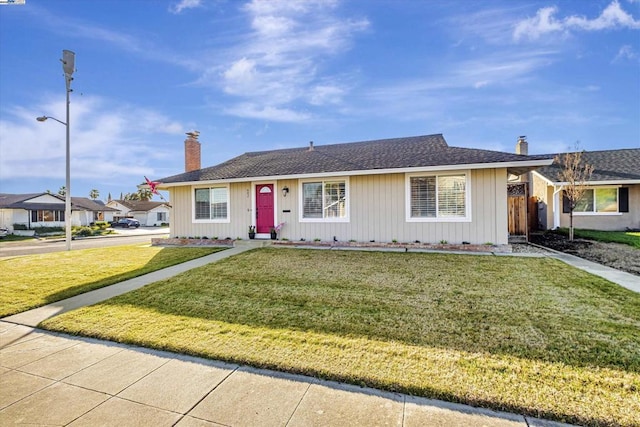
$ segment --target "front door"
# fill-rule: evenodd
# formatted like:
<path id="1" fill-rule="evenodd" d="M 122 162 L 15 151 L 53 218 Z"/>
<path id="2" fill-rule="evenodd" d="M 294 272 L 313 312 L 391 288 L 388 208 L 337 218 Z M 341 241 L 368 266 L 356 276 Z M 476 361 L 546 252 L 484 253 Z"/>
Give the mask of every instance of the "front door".
<path id="1" fill-rule="evenodd" d="M 256 185 L 256 233 L 270 233 L 270 229 L 274 226 L 274 201 L 273 184 Z"/>

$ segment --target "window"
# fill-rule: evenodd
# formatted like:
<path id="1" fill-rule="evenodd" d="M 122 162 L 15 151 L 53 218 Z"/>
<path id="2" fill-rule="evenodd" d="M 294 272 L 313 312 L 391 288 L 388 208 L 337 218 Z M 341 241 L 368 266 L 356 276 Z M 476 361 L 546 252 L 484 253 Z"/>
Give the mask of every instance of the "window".
<path id="1" fill-rule="evenodd" d="M 218 220 L 216 221 L 228 220 L 228 197 L 229 195 L 227 187 L 217 187 L 213 188 L 201 188 L 195 189 L 194 198 L 195 202 L 194 211 L 194 216 L 196 220 Z"/>
<path id="2" fill-rule="evenodd" d="M 65 222 L 64 215 L 64 211 L 60 210 L 31 210 L 31 222 Z"/>
<path id="3" fill-rule="evenodd" d="M 162 222 L 166 222 L 167 220 L 167 213 L 165 212 L 157 212 L 157 220 L 155 221 Z"/>
<path id="4" fill-rule="evenodd" d="M 302 220 L 313 220 L 344 221 L 348 220 L 347 205 L 347 180 L 330 180 L 326 181 L 302 182 Z"/>
<path id="5" fill-rule="evenodd" d="M 618 188 L 612 187 L 604 187 L 602 188 L 597 188 L 587 189 L 574 208 L 574 213 L 618 213 Z"/>
<path id="6" fill-rule="evenodd" d="M 454 221 L 469 220 L 468 209 L 468 184 L 467 180 L 468 174 L 440 175 L 416 175 L 408 177 L 407 221 L 433 221 L 437 220 Z"/>

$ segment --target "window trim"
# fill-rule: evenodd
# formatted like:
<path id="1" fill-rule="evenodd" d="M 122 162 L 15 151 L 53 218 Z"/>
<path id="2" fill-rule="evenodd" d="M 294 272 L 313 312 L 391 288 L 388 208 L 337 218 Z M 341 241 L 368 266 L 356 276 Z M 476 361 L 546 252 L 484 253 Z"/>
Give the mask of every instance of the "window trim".
<path id="1" fill-rule="evenodd" d="M 350 188 L 349 177 L 343 176 L 338 176 L 336 177 L 308 178 L 298 180 L 298 191 L 299 195 L 298 199 L 299 205 L 299 222 L 304 223 L 350 223 Z M 322 183 L 323 195 L 324 196 L 324 188 L 326 182 L 342 182 L 343 180 L 345 184 L 345 217 L 313 218 L 304 218 L 304 194 L 303 185 L 306 183 Z M 324 197 L 323 198 L 323 214 L 324 212 Z"/>
<path id="2" fill-rule="evenodd" d="M 594 210 L 589 212 L 579 211 L 574 210 L 573 213 L 574 216 L 619 216 L 623 214 L 620 210 L 620 190 L 619 190 L 621 186 L 617 185 L 609 185 L 607 186 L 590 186 L 585 190 L 592 190 L 594 193 L 594 200 L 593 204 L 594 206 Z M 595 210 L 596 204 L 596 189 L 607 189 L 612 188 L 616 189 L 616 212 L 599 212 Z"/>
<path id="3" fill-rule="evenodd" d="M 460 222 L 472 222 L 471 187 L 471 170 L 452 170 L 450 171 L 416 172 L 417 173 L 405 173 L 405 218 L 406 222 L 433 222 L 437 223 Z M 465 179 L 465 217 L 411 217 L 411 178 L 420 177 L 436 177 L 436 183 L 439 176 L 457 176 L 464 175 Z M 436 207 L 436 215 L 438 215 L 438 211 Z M 436 190 L 437 191 L 437 183 Z"/>
<path id="4" fill-rule="evenodd" d="M 34 210 L 30 210 L 30 214 L 29 216 L 32 223 L 64 223 L 65 221 L 64 216 L 66 211 L 58 209 L 36 209 Z M 54 219 L 49 221 L 44 219 L 44 211 L 52 212 Z M 40 220 L 39 216 L 42 216 L 42 220 Z M 34 221 L 34 215 L 36 219 Z"/>
<path id="5" fill-rule="evenodd" d="M 209 185 L 191 186 L 191 198 L 192 220 L 193 223 L 230 223 L 231 221 L 230 191 L 230 187 L 229 184 L 222 184 L 218 185 Z M 207 189 L 211 190 L 217 188 L 226 188 L 227 217 L 223 219 L 196 219 L 196 204 L 195 196 L 196 190 L 201 189 Z"/>

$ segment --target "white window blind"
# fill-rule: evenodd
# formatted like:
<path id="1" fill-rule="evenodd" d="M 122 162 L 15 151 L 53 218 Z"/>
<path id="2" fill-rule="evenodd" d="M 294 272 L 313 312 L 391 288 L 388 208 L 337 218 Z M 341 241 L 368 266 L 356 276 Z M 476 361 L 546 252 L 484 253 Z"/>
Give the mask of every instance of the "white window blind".
<path id="1" fill-rule="evenodd" d="M 212 219 L 217 220 L 224 219 L 228 219 L 228 189 L 225 187 L 218 187 L 214 188 L 205 188 L 195 189 L 195 219 Z"/>
<path id="2" fill-rule="evenodd" d="M 305 182 L 302 184 L 303 194 L 302 219 L 343 219 L 347 218 L 346 181 L 340 180 L 338 181 Z"/>
<path id="3" fill-rule="evenodd" d="M 467 178 L 465 174 L 453 175 L 414 176 L 409 178 L 409 217 L 418 219 L 423 218 L 467 218 L 467 187 L 466 180 Z"/>

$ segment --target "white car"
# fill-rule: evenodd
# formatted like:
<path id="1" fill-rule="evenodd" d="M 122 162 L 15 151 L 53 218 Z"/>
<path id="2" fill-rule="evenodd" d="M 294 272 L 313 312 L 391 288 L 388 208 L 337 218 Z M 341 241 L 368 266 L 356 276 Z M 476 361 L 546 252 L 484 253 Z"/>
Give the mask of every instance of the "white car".
<path id="1" fill-rule="evenodd" d="M 0 238 L 1 238 L 5 237 L 8 233 L 8 229 L 4 228 L 0 228 Z"/>

